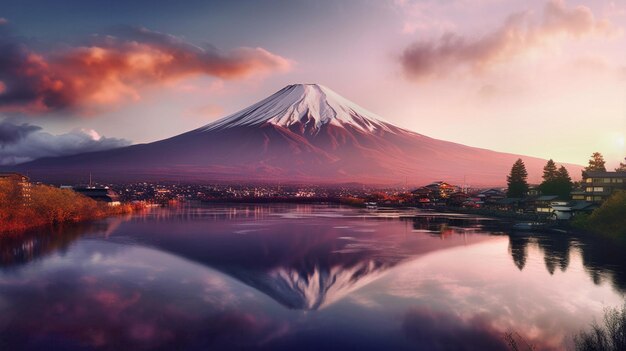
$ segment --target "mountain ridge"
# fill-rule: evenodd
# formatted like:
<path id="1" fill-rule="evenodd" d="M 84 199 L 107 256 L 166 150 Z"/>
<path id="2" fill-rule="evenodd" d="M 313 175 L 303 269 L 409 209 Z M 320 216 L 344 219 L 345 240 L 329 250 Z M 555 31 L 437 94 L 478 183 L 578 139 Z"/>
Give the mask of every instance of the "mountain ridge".
<path id="1" fill-rule="evenodd" d="M 382 185 L 397 184 L 419 185 L 436 180 L 479 186 L 503 185 L 512 164 L 518 157 L 525 160 L 529 173 L 529 180 L 538 179 L 547 160 L 493 151 L 436 139 L 398 127 L 341 96 L 328 88 L 317 84 L 295 84 L 287 86 L 268 97 L 240 111 L 191 131 L 155 142 L 104 151 L 37 160 L 16 166 L 14 170 L 29 173 L 35 180 L 75 181 L 92 173 L 104 181 L 138 181 L 142 180 L 212 182 L 279 182 L 328 184 L 353 183 Z M 583 167 L 576 165 L 566 165 L 572 175 Z"/>

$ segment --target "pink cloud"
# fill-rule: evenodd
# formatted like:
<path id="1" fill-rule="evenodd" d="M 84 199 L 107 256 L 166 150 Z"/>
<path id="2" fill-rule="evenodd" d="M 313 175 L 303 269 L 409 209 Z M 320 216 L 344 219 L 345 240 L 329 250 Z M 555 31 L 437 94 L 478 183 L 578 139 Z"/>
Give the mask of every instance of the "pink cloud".
<path id="1" fill-rule="evenodd" d="M 190 109 L 187 114 L 188 115 L 194 117 L 200 117 L 204 118 L 209 117 L 218 117 L 224 115 L 224 110 L 222 106 L 214 104 L 210 104 L 208 105 L 202 106 L 194 109 Z"/>
<path id="2" fill-rule="evenodd" d="M 290 70 L 291 61 L 261 48 L 242 47 L 227 51 L 222 51 L 210 46 L 200 47 L 188 43 L 177 37 L 140 28 L 123 28 L 117 36 L 93 36 L 89 45 L 68 48 L 48 53 L 36 52 L 9 36 L 0 37 L 0 45 L 3 49 L 4 58 L 0 60 L 0 77 L 2 81 L 0 92 L 0 110 L 9 111 L 46 112 L 57 110 L 88 110 L 121 102 L 139 100 L 143 88 L 195 76 L 210 76 L 222 79 L 235 79 Z"/>
<path id="3" fill-rule="evenodd" d="M 436 40 L 418 41 L 406 48 L 400 58 L 406 76 L 414 81 L 435 76 L 444 76 L 458 69 L 465 69 L 474 73 L 481 72 L 495 65 L 509 61 L 534 49 L 539 48 L 551 42 L 568 39 L 579 39 L 585 37 L 607 37 L 619 32 L 618 28 L 607 19 L 597 19 L 589 8 L 584 6 L 567 7 L 563 0 L 550 0 L 544 7 L 541 18 L 535 18 L 531 12 L 512 13 L 500 28 L 480 38 L 470 38 L 450 32 L 446 33 Z"/>

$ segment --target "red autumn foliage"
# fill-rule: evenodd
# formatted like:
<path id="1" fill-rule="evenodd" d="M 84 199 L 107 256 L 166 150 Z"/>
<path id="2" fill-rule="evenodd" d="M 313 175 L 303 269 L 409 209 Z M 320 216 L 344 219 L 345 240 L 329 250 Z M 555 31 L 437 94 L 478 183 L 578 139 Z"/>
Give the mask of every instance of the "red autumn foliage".
<path id="1" fill-rule="evenodd" d="M 97 202 L 92 199 L 68 189 L 61 189 L 45 185 L 32 185 L 27 191 L 19 182 L 9 179 L 0 179 L 0 234 L 10 232 L 17 232 L 36 227 L 59 225 L 65 223 L 73 223 L 102 218 L 112 215 L 131 212 L 134 208 L 130 205 L 124 205 L 112 207 L 104 203 Z"/>

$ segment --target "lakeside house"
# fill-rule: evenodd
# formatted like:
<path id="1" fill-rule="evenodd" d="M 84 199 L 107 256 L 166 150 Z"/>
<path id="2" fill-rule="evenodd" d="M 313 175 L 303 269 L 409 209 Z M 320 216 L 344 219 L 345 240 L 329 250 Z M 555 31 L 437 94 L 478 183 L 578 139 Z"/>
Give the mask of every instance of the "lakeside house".
<path id="1" fill-rule="evenodd" d="M 553 203 L 557 203 L 558 195 L 543 195 L 534 199 L 534 201 L 529 201 L 532 206 L 533 204 L 534 212 L 539 213 L 544 213 L 549 214 L 553 212 L 552 207 Z"/>
<path id="2" fill-rule="evenodd" d="M 104 202 L 111 206 L 117 206 L 121 204 L 119 199 L 119 195 L 109 188 L 107 187 L 82 186 L 80 187 L 68 187 L 73 190 L 92 199 L 97 201 Z"/>
<path id="3" fill-rule="evenodd" d="M 576 200 L 566 202 L 559 202 L 553 203 L 551 207 L 552 211 L 553 218 L 557 220 L 568 220 L 574 217 L 579 213 L 585 213 L 590 214 L 594 210 L 600 206 L 596 203 L 591 202 Z"/>
<path id="4" fill-rule="evenodd" d="M 496 202 L 497 206 L 496 207 L 497 209 L 503 211 L 518 212 L 523 209 L 524 205 L 523 206 L 524 200 L 525 199 L 519 198 L 503 198 L 505 199 L 501 199 Z"/>
<path id="5" fill-rule="evenodd" d="M 616 190 L 626 190 L 626 172 L 591 171 L 583 171 L 583 179 L 581 184 L 583 188 L 584 196 L 585 201 L 600 203 L 604 201 Z M 577 198 L 580 199 L 581 194 L 577 194 Z"/>
<path id="6" fill-rule="evenodd" d="M 506 199 L 506 194 L 503 190 L 495 188 L 491 188 L 480 192 L 476 196 L 479 200 L 481 206 L 493 206 L 497 204 L 501 200 Z"/>
<path id="7" fill-rule="evenodd" d="M 417 200 L 418 203 L 437 203 L 449 199 L 452 195 L 460 192 L 460 187 L 441 181 L 437 181 L 429 184 L 425 186 L 418 188 L 411 192 L 413 197 Z"/>

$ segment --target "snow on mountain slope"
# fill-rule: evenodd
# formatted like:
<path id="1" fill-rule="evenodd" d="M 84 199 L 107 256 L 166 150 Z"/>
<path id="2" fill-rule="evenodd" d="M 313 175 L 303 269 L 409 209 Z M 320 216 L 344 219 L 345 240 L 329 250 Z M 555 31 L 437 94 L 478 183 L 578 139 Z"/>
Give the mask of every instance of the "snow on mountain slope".
<path id="1" fill-rule="evenodd" d="M 389 123 L 373 113 L 344 98 L 330 89 L 319 84 L 294 84 L 286 87 L 267 98 L 241 111 L 205 126 L 200 130 L 209 131 L 244 126 L 260 126 L 266 123 L 289 128 L 294 125 L 299 124 L 313 129 L 318 132 L 322 126 L 328 124 L 339 127 L 345 127 L 349 126 L 363 132 L 372 132 L 378 130 L 392 131 Z"/>

